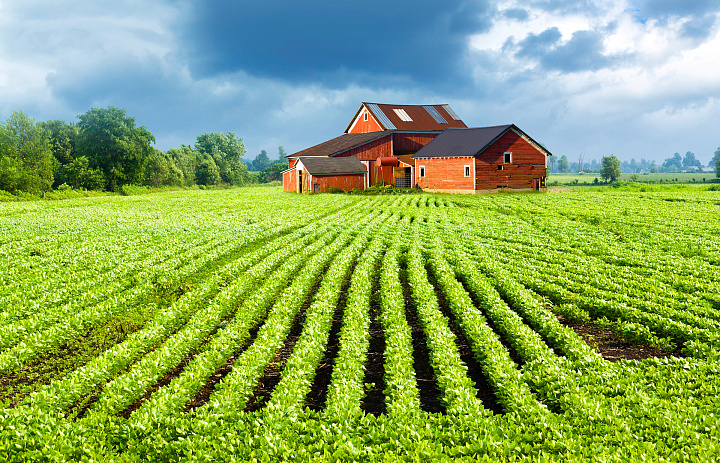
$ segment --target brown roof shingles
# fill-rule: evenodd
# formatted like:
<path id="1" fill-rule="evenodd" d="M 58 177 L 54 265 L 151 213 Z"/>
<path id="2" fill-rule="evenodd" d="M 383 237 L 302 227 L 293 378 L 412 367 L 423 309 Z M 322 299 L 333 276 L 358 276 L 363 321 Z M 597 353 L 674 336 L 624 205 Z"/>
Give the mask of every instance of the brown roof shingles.
<path id="1" fill-rule="evenodd" d="M 287 156 L 289 158 L 295 158 L 303 156 L 322 156 L 327 157 L 356 147 L 384 137 L 390 135 L 391 131 L 386 131 L 382 132 L 356 133 L 345 134 L 325 142 Z"/>

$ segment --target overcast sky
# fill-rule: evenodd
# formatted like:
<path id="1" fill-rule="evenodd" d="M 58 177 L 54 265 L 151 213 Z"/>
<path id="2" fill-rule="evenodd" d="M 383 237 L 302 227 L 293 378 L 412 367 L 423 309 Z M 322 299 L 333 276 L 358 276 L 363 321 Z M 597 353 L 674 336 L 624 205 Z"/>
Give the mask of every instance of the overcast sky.
<path id="1" fill-rule="evenodd" d="M 366 0 L 362 2 L 260 0 L 75 0 L 69 3 L 32 0 L 0 0 L 0 119 L 4 120 L 17 108 L 38 120 L 62 119 L 71 122 L 92 107 L 120 106 L 155 135 L 160 150 L 190 144 L 202 133 L 233 131 L 244 139 L 248 158 L 253 159 L 263 148 L 274 158 L 281 144 L 290 154 L 341 134 L 362 101 L 403 104 L 450 104 L 469 127 L 514 123 L 558 156 L 593 158 L 614 154 L 623 160 L 646 158 L 661 161 L 676 152 L 692 151 L 706 165 L 720 144 L 720 0 L 536 0 L 508 1 Z"/>

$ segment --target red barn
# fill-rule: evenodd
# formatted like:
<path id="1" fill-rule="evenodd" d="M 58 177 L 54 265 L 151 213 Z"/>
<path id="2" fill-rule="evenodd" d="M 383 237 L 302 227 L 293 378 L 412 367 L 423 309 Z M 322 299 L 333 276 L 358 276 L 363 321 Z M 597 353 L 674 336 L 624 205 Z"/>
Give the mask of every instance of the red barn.
<path id="1" fill-rule="evenodd" d="M 518 190 L 540 190 L 546 188 L 546 157 L 552 154 L 512 123 L 508 125 L 480 128 L 448 129 L 412 156 L 415 163 L 416 183 L 419 188 L 441 192 L 480 193 L 509 189 Z"/>
<path id="2" fill-rule="evenodd" d="M 444 130 L 449 127 L 467 127 L 464 123 L 447 104 L 441 105 L 397 105 L 370 103 L 362 103 L 343 135 L 293 154 L 289 155 L 289 169 L 283 172 L 283 183 L 285 191 L 298 191 L 297 186 L 298 173 L 295 166 L 299 157 L 318 157 L 323 158 L 356 157 L 365 167 L 367 174 L 362 189 L 379 182 L 407 187 L 414 186 L 414 166 L 410 156 L 431 141 Z M 397 158 L 393 160 L 386 159 L 384 163 L 377 160 L 381 158 Z"/>
<path id="3" fill-rule="evenodd" d="M 545 156 L 550 154 L 514 125 L 470 130 L 448 105 L 395 105 L 371 103 L 362 103 L 343 135 L 288 156 L 290 168 L 282 173 L 285 191 L 324 191 L 331 186 L 343 189 L 364 188 L 379 182 L 404 187 L 416 187 L 438 191 L 475 192 L 494 191 L 499 188 L 538 189 L 545 187 Z M 356 158 L 365 169 L 362 185 L 358 183 L 357 174 L 337 173 L 343 179 L 330 180 L 331 173 L 321 174 L 326 179 L 307 188 L 298 186 L 303 174 L 298 165 L 299 159 L 316 159 L 320 162 L 349 157 Z M 466 149 L 459 151 L 448 145 L 460 140 L 467 144 Z M 508 153 L 510 153 L 511 162 L 497 162 Z M 499 158 L 496 151 L 503 148 Z M 351 181 L 347 175 L 355 176 Z"/>

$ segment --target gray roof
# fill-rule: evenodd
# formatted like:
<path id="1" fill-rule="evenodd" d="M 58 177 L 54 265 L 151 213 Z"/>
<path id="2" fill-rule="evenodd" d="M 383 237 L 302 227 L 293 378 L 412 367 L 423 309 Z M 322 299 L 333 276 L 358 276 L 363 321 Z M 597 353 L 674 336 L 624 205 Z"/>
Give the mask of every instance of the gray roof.
<path id="1" fill-rule="evenodd" d="M 538 143 L 513 124 L 499 126 L 476 128 L 449 128 L 445 130 L 429 143 L 423 147 L 412 156 L 412 158 L 444 158 L 467 157 L 474 157 L 482 152 L 509 130 L 513 129 L 525 136 L 543 150 L 548 155 L 552 154 L 546 150 Z"/>
<path id="2" fill-rule="evenodd" d="M 312 156 L 297 158 L 311 175 L 327 175 L 360 174 L 364 174 L 368 171 L 358 158 L 353 156 L 345 157 L 328 157 Z"/>

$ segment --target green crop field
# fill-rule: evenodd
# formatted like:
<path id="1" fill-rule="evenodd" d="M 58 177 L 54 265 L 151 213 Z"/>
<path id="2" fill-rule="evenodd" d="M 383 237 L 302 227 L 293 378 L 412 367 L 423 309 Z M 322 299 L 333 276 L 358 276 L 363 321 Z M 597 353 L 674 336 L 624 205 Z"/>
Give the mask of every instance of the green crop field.
<path id="1" fill-rule="evenodd" d="M 297 195 L 270 188 L 252 188 L 0 203 L 0 459 L 10 461 L 436 461 L 446 459 L 501 461 L 717 461 L 720 457 L 720 192 L 695 190 L 662 192 L 576 191 L 542 194 L 468 196 L 419 194 L 390 196 Z"/>
<path id="2" fill-rule="evenodd" d="M 623 173 L 618 180 L 628 182 L 649 183 L 653 184 L 657 183 L 702 184 L 707 184 L 715 182 L 718 180 L 714 171 L 690 173 L 685 172 L 679 173 Z M 548 177 L 548 183 L 551 184 L 571 185 L 576 183 L 581 184 L 594 184 L 596 177 L 600 185 L 604 184 L 604 180 L 599 173 L 551 173 Z"/>

